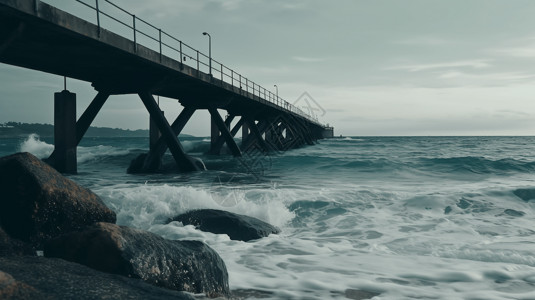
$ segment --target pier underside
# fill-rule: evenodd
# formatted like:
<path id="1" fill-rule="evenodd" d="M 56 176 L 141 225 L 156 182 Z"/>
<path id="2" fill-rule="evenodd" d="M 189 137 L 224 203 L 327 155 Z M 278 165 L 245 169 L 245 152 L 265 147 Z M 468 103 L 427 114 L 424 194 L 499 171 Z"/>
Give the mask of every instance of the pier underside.
<path id="1" fill-rule="evenodd" d="M 211 145 L 209 154 L 220 155 L 225 146 L 233 156 L 239 157 L 255 148 L 267 153 L 287 150 L 305 145 L 312 145 L 315 141 L 324 137 L 327 128 L 315 119 L 271 92 L 200 52 L 175 39 L 180 45 L 172 48 L 162 38 L 162 32 L 159 28 L 159 37 L 153 39 L 159 43 L 159 50 L 146 47 L 136 42 L 136 36 L 143 33 L 135 29 L 135 15 L 132 40 L 102 28 L 97 20 L 96 24 L 77 17 L 39 0 L 0 0 L 0 62 L 12 65 L 72 78 L 91 83 L 98 94 L 77 121 L 76 118 L 76 95 L 67 91 L 55 94 L 55 149 L 47 161 L 61 172 L 76 173 L 76 148 L 87 130 L 105 103 L 115 95 L 131 94 L 138 95 L 148 112 L 153 127 L 149 152 L 136 160 L 129 168 L 129 172 L 154 172 L 160 169 L 162 155 L 169 150 L 180 171 L 193 171 L 205 169 L 202 162 L 188 155 L 177 138 L 196 110 L 207 110 L 211 117 Z M 184 108 L 177 118 L 170 124 L 156 103 L 154 96 L 161 96 L 178 100 Z M 237 142 L 236 136 L 241 129 L 241 143 Z M 167 52 L 162 51 L 162 47 L 167 47 Z M 98 16 L 98 7 L 90 7 L 96 10 Z"/>

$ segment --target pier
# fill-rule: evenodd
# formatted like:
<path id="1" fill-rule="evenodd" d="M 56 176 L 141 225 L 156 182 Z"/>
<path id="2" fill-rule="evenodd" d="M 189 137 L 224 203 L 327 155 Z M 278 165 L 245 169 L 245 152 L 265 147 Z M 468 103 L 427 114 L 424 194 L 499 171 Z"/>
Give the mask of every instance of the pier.
<path id="1" fill-rule="evenodd" d="M 151 125 L 150 150 L 140 163 L 139 170 L 150 170 L 155 168 L 168 148 L 181 171 L 193 171 L 203 169 L 202 163 L 188 155 L 177 138 L 196 110 L 207 110 L 211 117 L 211 154 L 218 155 L 225 144 L 232 154 L 237 157 L 253 148 L 267 152 L 287 150 L 305 145 L 312 145 L 319 139 L 333 136 L 333 128 L 320 123 L 317 119 L 246 77 L 196 49 L 107 0 L 86 1 L 76 0 L 71 1 L 92 12 L 93 19 L 83 19 L 39 0 L 0 0 L 0 62 L 16 66 L 50 73 L 91 83 L 96 91 L 95 98 L 76 121 L 76 94 L 64 90 L 54 95 L 54 153 L 46 160 L 60 172 L 77 173 L 76 147 L 103 106 L 113 95 L 137 94 L 150 115 Z M 155 95 L 178 100 L 183 108 L 175 120 L 169 123 L 155 100 Z M 124 27 L 129 36 L 115 33 L 101 26 L 103 19 Z M 98 3 L 104 3 L 115 12 L 101 10 Z M 238 146 L 235 136 L 241 131 L 242 139 Z M 139 40 L 150 41 L 153 46 L 149 47 Z M 227 111 L 224 118 L 217 110 Z"/>

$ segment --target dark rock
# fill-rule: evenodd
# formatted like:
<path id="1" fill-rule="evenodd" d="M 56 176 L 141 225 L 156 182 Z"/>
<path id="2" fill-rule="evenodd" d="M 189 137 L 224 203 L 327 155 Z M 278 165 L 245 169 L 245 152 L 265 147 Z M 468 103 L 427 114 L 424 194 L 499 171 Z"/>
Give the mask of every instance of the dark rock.
<path id="1" fill-rule="evenodd" d="M 43 241 L 68 232 L 78 230 L 100 221 L 115 223 L 116 218 L 115 213 L 105 206 L 99 197 L 86 188 L 81 187 L 71 180 L 66 178 L 45 163 L 29 153 L 18 153 L 0 159 L 0 190 L 2 194 L 0 201 L 0 224 L 7 234 L 13 237 L 40 247 Z"/>
<path id="2" fill-rule="evenodd" d="M 47 297 L 32 287 L 26 284 L 16 280 L 9 274 L 4 272 L 0 271 L 0 299 L 46 299 Z"/>
<path id="3" fill-rule="evenodd" d="M 57 257 L 80 263 L 100 271 L 141 279 L 148 283 L 171 289 L 196 293 L 204 293 L 211 297 L 229 296 L 228 277 L 226 267 L 223 261 L 215 251 L 200 241 L 177 241 L 167 240 L 152 233 L 107 223 L 98 223 L 93 227 L 80 232 L 71 233 L 50 241 L 45 246 L 45 257 Z"/>
<path id="4" fill-rule="evenodd" d="M 233 240 L 248 241 L 265 237 L 272 233 L 276 234 L 281 232 L 278 228 L 260 220 L 249 216 L 241 215 L 219 210 L 209 209 L 202 209 L 188 212 L 171 219 L 167 222 L 177 221 L 181 222 L 185 225 L 193 225 L 203 231 L 219 234 L 226 234 Z"/>
<path id="5" fill-rule="evenodd" d="M 528 202 L 531 200 L 535 200 L 535 189 L 518 189 L 513 192 L 516 196 L 525 201 Z"/>
<path id="6" fill-rule="evenodd" d="M 162 163 L 161 158 L 157 156 L 153 158 L 146 153 L 144 153 L 139 155 L 134 159 L 131 162 L 127 170 L 127 173 L 132 174 L 147 173 L 151 173 L 158 172 L 162 167 Z"/>
<path id="7" fill-rule="evenodd" d="M 129 278 L 122 276 L 103 273 L 78 264 L 59 259 L 39 257 L 11 257 L 9 258 L 0 258 L 0 295 L 0 299 L 27 299 L 31 300 L 40 299 L 134 299 L 174 299 L 178 300 L 183 299 L 194 300 L 192 296 L 185 293 L 161 288 L 150 285 L 138 279 Z"/>
<path id="8" fill-rule="evenodd" d="M 368 291 L 352 289 L 347 289 L 345 292 L 345 297 L 349 299 L 360 300 L 368 299 L 372 299 L 373 297 L 381 295 L 380 294 L 380 293 Z"/>
<path id="9" fill-rule="evenodd" d="M 11 238 L 0 228 L 0 256 L 23 255 L 35 255 L 35 249 L 28 244 L 18 240 Z"/>

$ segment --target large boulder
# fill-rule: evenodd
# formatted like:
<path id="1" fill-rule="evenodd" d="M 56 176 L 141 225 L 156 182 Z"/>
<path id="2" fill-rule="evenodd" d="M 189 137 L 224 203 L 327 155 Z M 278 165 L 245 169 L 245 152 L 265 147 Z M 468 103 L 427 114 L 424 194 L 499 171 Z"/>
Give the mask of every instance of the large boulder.
<path id="1" fill-rule="evenodd" d="M 44 295 L 30 286 L 14 279 L 10 274 L 0 271 L 0 299 L 47 299 Z"/>
<path id="2" fill-rule="evenodd" d="M 122 276 L 103 273 L 78 264 L 59 259 L 39 257 L 16 257 L 0 258 L 0 295 L 0 299 L 26 299 L 30 300 L 39 299 L 141 299 L 155 299 L 194 300 L 195 298 L 185 293 L 157 287 L 148 284 L 138 279 L 128 278 Z"/>
<path id="3" fill-rule="evenodd" d="M 46 257 L 56 257 L 79 263 L 101 271 L 135 278 L 139 278 L 148 283 L 171 289 L 196 293 L 205 293 L 208 297 L 229 296 L 228 276 L 226 267 L 223 261 L 215 251 L 200 241 L 179 241 L 167 240 L 153 233 L 107 223 L 98 223 L 93 227 L 83 231 L 68 234 L 50 241 L 46 244 L 44 252 Z"/>
<path id="4" fill-rule="evenodd" d="M 280 233 L 280 230 L 276 227 L 258 219 L 251 217 L 220 210 L 208 209 L 202 209 L 188 212 L 168 220 L 168 222 L 177 221 L 181 222 L 185 225 L 195 225 L 199 230 L 219 234 L 226 234 L 233 240 L 247 241 L 261 238 L 273 233 L 275 234 Z"/>
<path id="5" fill-rule="evenodd" d="M 97 222 L 109 222 L 113 223 L 117 220 L 115 213 L 105 206 L 99 197 L 95 194 L 63 176 L 48 165 L 29 153 L 18 153 L 13 155 L 0 158 L 0 190 L 2 194 L 0 201 L 0 225 L 10 236 L 32 244 L 39 248 L 45 240 L 72 231 L 79 230 Z"/>
<path id="6" fill-rule="evenodd" d="M 35 255 L 34 249 L 28 244 L 10 237 L 0 228 L 0 256 L 23 255 Z"/>

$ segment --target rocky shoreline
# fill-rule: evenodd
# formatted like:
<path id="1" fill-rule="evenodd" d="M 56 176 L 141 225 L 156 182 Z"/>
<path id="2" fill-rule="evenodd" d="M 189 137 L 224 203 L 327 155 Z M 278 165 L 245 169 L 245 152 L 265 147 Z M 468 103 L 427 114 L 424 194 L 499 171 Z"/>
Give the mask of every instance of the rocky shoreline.
<path id="1" fill-rule="evenodd" d="M 0 299 L 102 299 L 106 298 L 157 299 L 234 298 L 229 290 L 227 269 L 222 259 L 212 248 L 200 241 L 179 241 L 167 240 L 150 232 L 117 225 L 115 213 L 108 208 L 96 194 L 66 178 L 42 161 L 28 153 L 19 153 L 0 158 L 0 189 L 3 195 L 0 201 Z M 201 222 L 195 225 L 202 228 L 202 217 L 213 220 L 216 214 L 217 223 L 204 221 L 210 231 L 215 223 L 218 233 L 225 233 L 225 223 L 233 238 L 236 231 L 256 232 L 256 235 L 246 234 L 245 240 L 264 237 L 272 233 L 278 233 L 278 229 L 268 224 L 249 217 L 209 210 L 193 213 L 195 220 L 188 214 L 190 223 Z M 246 227 L 256 225 L 265 226 L 255 229 Z M 186 218 L 178 215 L 177 220 Z"/>

